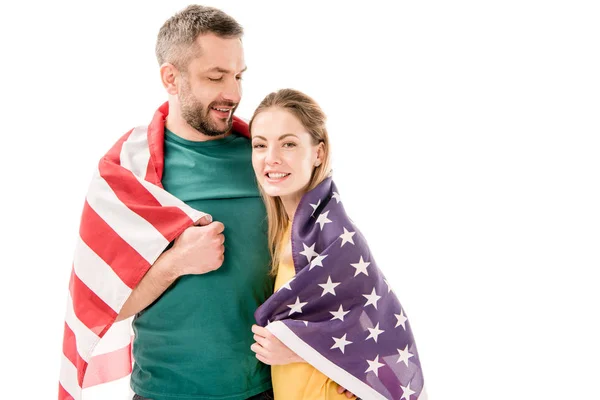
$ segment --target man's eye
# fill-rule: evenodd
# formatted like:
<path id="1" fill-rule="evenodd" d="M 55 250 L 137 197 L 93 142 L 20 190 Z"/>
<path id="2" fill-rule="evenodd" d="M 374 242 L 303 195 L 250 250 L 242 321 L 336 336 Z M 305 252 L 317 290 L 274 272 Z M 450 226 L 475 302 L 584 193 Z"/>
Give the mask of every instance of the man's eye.
<path id="1" fill-rule="evenodd" d="M 209 80 L 215 82 L 223 81 L 222 80 L 223 78 L 222 77 L 216 78 L 214 78 L 208 77 Z"/>

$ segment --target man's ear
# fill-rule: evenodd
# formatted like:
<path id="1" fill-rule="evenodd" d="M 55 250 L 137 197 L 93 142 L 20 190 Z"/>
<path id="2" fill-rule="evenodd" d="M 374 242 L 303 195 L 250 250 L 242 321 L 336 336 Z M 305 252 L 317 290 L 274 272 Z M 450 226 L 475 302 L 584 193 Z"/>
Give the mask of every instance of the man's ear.
<path id="1" fill-rule="evenodd" d="M 177 78 L 181 75 L 177 69 L 173 64 L 169 63 L 165 63 L 161 65 L 160 70 L 161 80 L 164 87 L 170 95 L 177 95 L 179 91 L 178 80 Z"/>

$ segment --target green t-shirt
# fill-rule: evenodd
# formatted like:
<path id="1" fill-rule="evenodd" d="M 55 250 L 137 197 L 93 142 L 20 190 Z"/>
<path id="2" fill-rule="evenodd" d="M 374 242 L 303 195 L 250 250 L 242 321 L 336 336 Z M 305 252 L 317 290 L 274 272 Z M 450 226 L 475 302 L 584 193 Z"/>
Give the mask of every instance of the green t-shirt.
<path id="1" fill-rule="evenodd" d="M 273 280 L 268 276 L 270 259 L 268 251 L 266 211 L 258 190 L 251 163 L 251 146 L 249 140 L 236 134 L 220 139 L 202 142 L 188 141 L 165 129 L 165 162 L 162 182 L 166 190 L 193 208 L 211 214 L 214 220 L 224 223 L 225 248 L 224 263 L 218 270 L 206 274 L 182 276 L 152 304 L 135 317 L 133 325 L 135 336 L 133 351 L 135 362 L 131 380 L 132 389 L 139 395 L 155 400 L 194 399 L 242 400 L 271 388 L 270 368 L 257 360 L 250 347 L 254 341 L 251 326 L 255 322 L 253 313 L 273 292 Z"/>

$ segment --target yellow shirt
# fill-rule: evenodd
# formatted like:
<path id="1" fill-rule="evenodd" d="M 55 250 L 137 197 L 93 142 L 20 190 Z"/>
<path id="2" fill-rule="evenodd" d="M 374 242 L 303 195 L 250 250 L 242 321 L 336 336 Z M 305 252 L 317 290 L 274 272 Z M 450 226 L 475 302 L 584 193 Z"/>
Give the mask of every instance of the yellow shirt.
<path id="1" fill-rule="evenodd" d="M 311 365 L 307 363 L 292 363 L 285 365 L 275 365 L 271 367 L 272 382 L 275 400 L 348 400 L 344 394 L 337 394 L 338 385 Z M 286 245 L 279 263 L 277 276 L 275 282 L 275 292 L 296 274 L 291 256 L 290 224 L 289 223 L 282 240 Z"/>

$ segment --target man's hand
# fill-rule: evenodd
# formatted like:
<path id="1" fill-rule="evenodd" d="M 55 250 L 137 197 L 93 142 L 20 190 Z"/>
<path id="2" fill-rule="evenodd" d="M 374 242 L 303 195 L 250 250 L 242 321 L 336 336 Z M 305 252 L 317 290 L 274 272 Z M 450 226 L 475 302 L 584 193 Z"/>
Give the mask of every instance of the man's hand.
<path id="1" fill-rule="evenodd" d="M 304 362 L 304 360 L 286 346 L 284 344 L 265 328 L 256 325 L 252 325 L 252 330 L 255 342 L 250 349 L 256 353 L 256 358 L 267 365 L 284 365 L 297 362 Z"/>
<path id="2" fill-rule="evenodd" d="M 176 239 L 172 248 L 167 251 L 170 252 L 171 264 L 174 268 L 175 277 L 191 274 L 204 274 L 218 269 L 222 264 L 224 260 L 224 243 L 225 239 L 223 234 L 224 226 L 221 222 L 212 222 L 212 217 L 209 214 L 198 221 L 197 225 L 188 228 Z"/>

